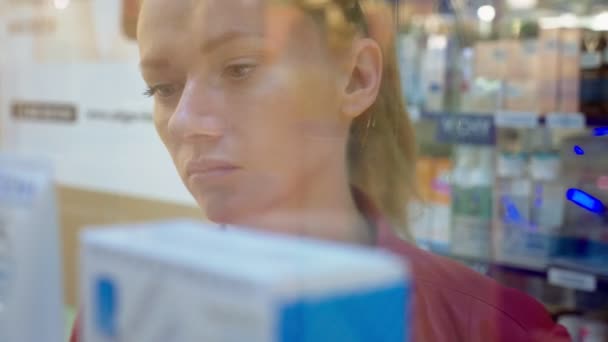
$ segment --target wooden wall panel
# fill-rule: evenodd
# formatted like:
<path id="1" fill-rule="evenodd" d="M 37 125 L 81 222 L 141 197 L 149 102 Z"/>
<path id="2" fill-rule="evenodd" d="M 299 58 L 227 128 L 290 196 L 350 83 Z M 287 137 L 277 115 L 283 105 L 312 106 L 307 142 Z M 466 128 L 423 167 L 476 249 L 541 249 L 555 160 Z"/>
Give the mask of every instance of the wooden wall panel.
<path id="1" fill-rule="evenodd" d="M 107 193 L 103 193 L 66 187 L 58 187 L 58 196 L 62 238 L 65 297 L 68 305 L 76 307 L 78 298 L 78 233 L 85 227 L 91 225 L 100 225 L 122 223 L 132 223 L 173 218 L 186 218 L 203 219 L 203 215 L 198 207 L 185 206 Z"/>

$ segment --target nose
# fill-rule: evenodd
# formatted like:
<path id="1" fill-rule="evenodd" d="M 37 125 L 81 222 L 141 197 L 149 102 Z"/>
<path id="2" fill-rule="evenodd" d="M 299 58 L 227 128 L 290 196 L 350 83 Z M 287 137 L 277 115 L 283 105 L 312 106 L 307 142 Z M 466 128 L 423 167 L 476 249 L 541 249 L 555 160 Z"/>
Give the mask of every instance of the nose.
<path id="1" fill-rule="evenodd" d="M 183 90 L 176 110 L 168 122 L 168 127 L 169 133 L 173 138 L 181 140 L 214 139 L 219 139 L 224 135 L 225 129 L 225 123 L 220 115 L 221 94 L 217 93 L 211 86 L 206 86 L 203 82 L 195 80 L 189 80 L 186 84 Z"/>

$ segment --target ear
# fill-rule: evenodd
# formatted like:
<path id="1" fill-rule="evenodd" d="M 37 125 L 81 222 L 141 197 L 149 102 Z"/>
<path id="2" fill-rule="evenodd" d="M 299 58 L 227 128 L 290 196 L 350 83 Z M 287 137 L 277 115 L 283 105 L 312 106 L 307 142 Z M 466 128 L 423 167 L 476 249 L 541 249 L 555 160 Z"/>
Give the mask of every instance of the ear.
<path id="1" fill-rule="evenodd" d="M 382 80 L 383 64 L 383 60 L 381 48 L 375 40 L 367 38 L 362 38 L 355 41 L 352 48 L 350 67 L 347 70 L 347 75 L 348 81 L 342 91 L 342 100 L 341 107 L 343 114 L 352 119 L 360 115 L 373 105 L 377 98 Z"/>

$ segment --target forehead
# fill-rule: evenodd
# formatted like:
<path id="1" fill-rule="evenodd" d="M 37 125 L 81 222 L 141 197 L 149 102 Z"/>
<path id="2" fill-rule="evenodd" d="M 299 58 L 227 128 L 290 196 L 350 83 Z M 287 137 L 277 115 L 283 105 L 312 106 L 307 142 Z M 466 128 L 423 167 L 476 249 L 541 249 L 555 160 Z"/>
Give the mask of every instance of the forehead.
<path id="1" fill-rule="evenodd" d="M 294 6 L 286 5 L 289 1 L 266 0 L 143 0 L 138 29 L 138 38 L 144 42 L 151 38 L 159 38 L 158 35 L 168 31 L 176 31 L 193 33 L 199 36 L 215 36 L 227 30 L 253 34 L 271 34 L 285 29 L 289 26 L 293 27 L 296 22 L 301 22 L 304 14 Z"/>

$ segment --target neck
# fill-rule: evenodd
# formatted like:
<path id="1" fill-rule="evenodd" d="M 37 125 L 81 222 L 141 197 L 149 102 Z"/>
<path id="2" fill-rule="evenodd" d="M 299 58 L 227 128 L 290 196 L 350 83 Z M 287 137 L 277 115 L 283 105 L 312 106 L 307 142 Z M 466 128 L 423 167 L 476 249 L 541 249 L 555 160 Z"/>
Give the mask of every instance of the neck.
<path id="1" fill-rule="evenodd" d="M 356 244 L 373 244 L 373 235 L 365 219 L 358 209 L 352 195 L 345 173 L 341 173 L 342 178 L 333 177 L 326 171 L 321 174 L 313 175 L 315 187 L 305 186 L 297 191 L 292 192 L 300 195 L 284 199 L 270 208 L 263 214 L 258 213 L 254 216 L 245 218 L 236 224 L 269 231 L 332 241 Z M 337 178 L 342 180 L 337 182 Z"/>

